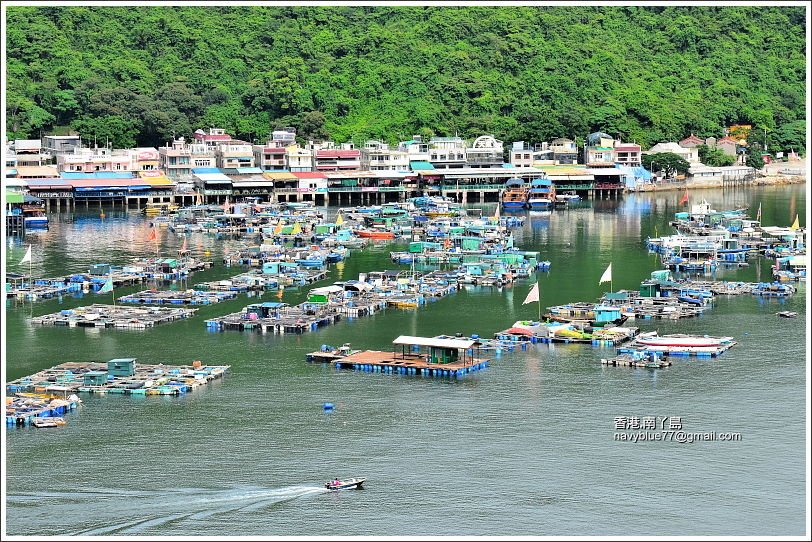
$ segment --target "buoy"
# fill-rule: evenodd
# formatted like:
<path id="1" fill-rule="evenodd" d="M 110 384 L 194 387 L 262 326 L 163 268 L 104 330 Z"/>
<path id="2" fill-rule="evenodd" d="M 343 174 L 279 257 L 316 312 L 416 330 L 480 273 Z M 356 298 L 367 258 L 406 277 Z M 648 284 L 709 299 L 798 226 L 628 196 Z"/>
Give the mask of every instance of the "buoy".
<path id="1" fill-rule="evenodd" d="M 325 402 L 323 405 L 323 409 L 326 411 L 332 410 L 335 408 L 333 403 L 329 402 Z"/>
<path id="2" fill-rule="evenodd" d="M 204 253 L 205 256 L 210 256 L 211 254 L 209 250 L 206 250 Z"/>
<path id="3" fill-rule="evenodd" d="M 104 214 L 106 213 L 102 212 L 100 214 L 100 218 L 103 219 L 104 219 L 106 215 Z"/>

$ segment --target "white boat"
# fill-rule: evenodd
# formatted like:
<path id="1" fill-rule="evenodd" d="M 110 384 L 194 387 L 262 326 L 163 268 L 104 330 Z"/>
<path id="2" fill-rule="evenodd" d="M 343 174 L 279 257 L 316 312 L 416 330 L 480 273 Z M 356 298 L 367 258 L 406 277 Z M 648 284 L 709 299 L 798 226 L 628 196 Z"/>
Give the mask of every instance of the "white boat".
<path id="1" fill-rule="evenodd" d="M 329 490 L 333 491 L 353 489 L 362 489 L 361 485 L 367 478 L 350 478 L 343 480 L 335 479 L 331 481 L 325 482 L 325 487 Z"/>
<path id="2" fill-rule="evenodd" d="M 704 348 L 717 347 L 729 344 L 733 341 L 733 337 L 706 337 L 675 334 L 673 335 L 653 336 L 645 336 L 641 335 L 635 343 L 639 345 L 651 347 L 671 347 L 694 348 Z"/>

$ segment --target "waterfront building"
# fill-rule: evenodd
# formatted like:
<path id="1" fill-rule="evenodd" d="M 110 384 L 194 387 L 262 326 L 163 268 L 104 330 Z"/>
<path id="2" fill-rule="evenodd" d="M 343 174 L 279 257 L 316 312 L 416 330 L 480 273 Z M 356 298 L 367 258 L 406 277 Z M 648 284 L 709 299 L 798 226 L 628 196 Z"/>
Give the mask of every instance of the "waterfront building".
<path id="1" fill-rule="evenodd" d="M 295 144 L 296 133 L 294 128 L 288 127 L 281 130 L 277 130 L 272 132 L 271 136 L 264 145 L 253 145 L 253 151 L 255 164 L 263 171 L 283 171 L 288 168 L 287 157 L 287 147 Z"/>
<path id="2" fill-rule="evenodd" d="M 701 181 L 703 185 L 710 184 L 719 184 L 720 186 L 727 182 L 734 182 L 741 181 L 755 173 L 754 168 L 739 164 L 730 166 L 716 167 L 706 166 L 700 163 L 696 164 L 692 164 L 689 170 L 689 175 L 692 182 L 696 182 Z"/>
<path id="3" fill-rule="evenodd" d="M 197 129 L 194 133 L 195 142 L 207 145 L 206 146 L 214 148 L 223 143 L 229 142 L 233 139 L 230 134 L 226 134 L 224 129 L 212 127 L 207 134 L 203 129 Z"/>
<path id="4" fill-rule="evenodd" d="M 213 148 L 201 142 L 193 143 L 186 143 L 184 136 L 172 141 L 172 146 L 158 147 L 159 159 L 159 167 L 164 170 L 169 178 L 181 184 L 186 185 L 192 181 L 192 168 L 216 167 L 216 156 Z"/>
<path id="5" fill-rule="evenodd" d="M 397 150 L 407 153 L 410 166 L 411 169 L 414 169 L 413 162 L 429 163 L 430 158 L 429 145 L 422 140 L 422 136 L 418 135 L 413 135 L 411 140 L 403 141 L 398 144 Z"/>
<path id="6" fill-rule="evenodd" d="M 32 140 L 14 140 L 7 148 L 7 159 L 13 157 L 15 164 L 11 167 L 22 166 L 42 166 L 48 161 L 48 157 L 42 154 L 42 145 L 40 140 L 36 139 Z"/>
<path id="7" fill-rule="evenodd" d="M 368 140 L 360 150 L 360 169 L 367 171 L 405 171 L 409 169 L 409 154 L 403 150 L 390 149 L 388 144 L 375 140 Z"/>
<path id="8" fill-rule="evenodd" d="M 227 141 L 221 141 L 215 147 L 216 167 L 221 168 L 243 168 L 255 166 L 253 148 L 251 144 L 245 141 L 232 139 Z"/>
<path id="9" fill-rule="evenodd" d="M 690 163 L 698 163 L 699 161 L 697 147 L 692 147 L 686 148 L 681 146 L 675 142 L 661 142 L 651 147 L 648 151 L 644 151 L 644 154 L 653 154 L 666 152 L 676 154 L 683 158 Z"/>
<path id="10" fill-rule="evenodd" d="M 356 149 L 352 143 L 342 143 L 339 147 L 330 142 L 325 142 L 321 147 L 315 151 L 315 163 L 316 171 L 353 171 L 361 169 L 361 154 L 359 149 Z"/>
<path id="11" fill-rule="evenodd" d="M 534 162 L 533 147 L 528 143 L 523 141 L 519 141 L 512 144 L 509 157 L 510 164 L 514 167 L 519 168 L 528 167 L 532 167 Z"/>
<path id="12" fill-rule="evenodd" d="M 314 171 L 315 165 L 315 157 L 314 152 L 311 148 L 299 146 L 298 144 L 293 144 L 286 147 L 286 160 L 287 170 L 291 172 Z"/>
<path id="13" fill-rule="evenodd" d="M 640 145 L 633 143 L 623 143 L 618 140 L 614 145 L 615 163 L 619 165 L 626 166 L 632 168 L 640 167 L 642 163 L 642 154 Z"/>
<path id="14" fill-rule="evenodd" d="M 126 150 L 116 150 L 105 147 L 99 148 L 74 147 L 71 153 L 64 153 L 56 155 L 56 162 L 59 172 L 121 172 L 131 171 L 132 158 Z"/>
<path id="15" fill-rule="evenodd" d="M 232 189 L 232 193 L 235 198 L 248 197 L 257 197 L 270 202 L 273 198 L 274 184 L 273 180 L 266 177 L 262 169 L 258 167 L 248 167 L 246 168 L 226 168 L 221 170 L 221 173 L 231 179 Z"/>
<path id="16" fill-rule="evenodd" d="M 495 139 L 493 135 L 483 135 L 474 140 L 473 145 L 465 150 L 466 166 L 472 168 L 483 168 L 502 167 L 504 163 L 504 149 L 502 141 Z"/>
<path id="17" fill-rule="evenodd" d="M 557 138 L 550 141 L 549 149 L 553 151 L 553 156 L 554 164 L 558 165 L 563 164 L 578 164 L 578 149 L 575 142 L 566 138 Z"/>
<path id="18" fill-rule="evenodd" d="M 69 154 L 73 153 L 74 149 L 81 147 L 81 140 L 79 135 L 46 135 L 41 137 L 42 145 L 42 151 L 52 161 L 58 156 L 62 154 Z"/>
<path id="19" fill-rule="evenodd" d="M 232 196 L 232 182 L 231 178 L 223 174 L 218 168 L 210 167 L 192 168 L 192 174 L 196 190 L 204 195 L 208 201 L 214 201 L 221 203 Z"/>
<path id="20" fill-rule="evenodd" d="M 466 141 L 456 135 L 455 137 L 433 137 L 429 142 L 429 162 L 433 165 L 434 169 L 445 169 L 462 168 L 466 167 Z"/>
<path id="21" fill-rule="evenodd" d="M 725 136 L 725 137 L 716 141 L 714 147 L 721 150 L 727 155 L 730 156 L 737 156 L 737 152 L 739 145 L 739 141 L 729 136 Z"/>
<path id="22" fill-rule="evenodd" d="M 704 141 L 696 136 L 692 132 L 690 136 L 680 141 L 679 144 L 682 147 L 687 148 L 691 148 L 696 147 L 700 145 L 704 145 L 705 143 Z"/>
<path id="23" fill-rule="evenodd" d="M 605 133 L 597 132 L 587 136 L 587 143 L 584 148 L 584 163 L 589 167 L 613 167 L 615 162 L 614 139 Z"/>

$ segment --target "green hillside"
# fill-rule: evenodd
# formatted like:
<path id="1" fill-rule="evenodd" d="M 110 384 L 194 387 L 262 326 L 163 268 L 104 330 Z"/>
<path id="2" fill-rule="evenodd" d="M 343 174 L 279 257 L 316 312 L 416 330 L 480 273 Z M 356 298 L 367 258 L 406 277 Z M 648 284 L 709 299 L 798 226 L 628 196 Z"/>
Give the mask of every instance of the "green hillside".
<path id="1" fill-rule="evenodd" d="M 375 138 L 395 143 L 414 134 L 459 135 L 471 138 L 488 132 L 507 142 L 516 140 L 539 141 L 561 136 L 580 138 L 596 129 L 647 145 L 688 135 L 721 136 L 726 125 L 740 122 L 767 129 L 771 150 L 803 146 L 805 139 L 805 20 L 803 7 L 332 7 L 7 7 L 7 134 L 10 138 L 33 137 L 56 126 L 70 126 L 86 136 L 109 137 L 118 146 L 163 144 L 175 134 L 188 136 L 199 127 L 221 126 L 240 139 L 264 139 L 273 127 L 296 126 L 301 137 L 330 137 L 337 142 Z"/>

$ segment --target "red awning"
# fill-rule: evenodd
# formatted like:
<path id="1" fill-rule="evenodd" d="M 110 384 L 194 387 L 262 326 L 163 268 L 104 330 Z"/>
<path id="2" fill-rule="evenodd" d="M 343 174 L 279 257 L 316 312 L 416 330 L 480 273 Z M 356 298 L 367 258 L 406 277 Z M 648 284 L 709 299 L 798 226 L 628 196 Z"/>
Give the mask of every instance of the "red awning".
<path id="1" fill-rule="evenodd" d="M 512 327 L 503 333 L 510 334 L 529 336 L 533 336 L 533 332 L 527 329 L 522 328 L 518 328 Z"/>

